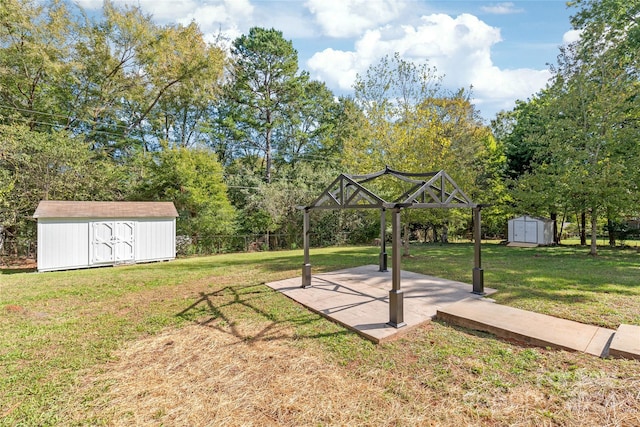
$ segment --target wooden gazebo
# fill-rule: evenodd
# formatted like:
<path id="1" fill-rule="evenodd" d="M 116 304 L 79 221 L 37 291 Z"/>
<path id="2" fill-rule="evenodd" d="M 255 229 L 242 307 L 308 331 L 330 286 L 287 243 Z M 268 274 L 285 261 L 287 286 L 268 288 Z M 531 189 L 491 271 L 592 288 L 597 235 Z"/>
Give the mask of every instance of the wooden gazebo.
<path id="1" fill-rule="evenodd" d="M 380 271 L 387 271 L 386 236 L 386 210 L 392 210 L 392 288 L 389 292 L 389 325 L 398 328 L 404 326 L 403 292 L 401 288 L 401 260 L 400 213 L 401 209 L 440 208 L 473 208 L 474 243 L 473 294 L 484 294 L 483 270 L 481 266 L 481 206 L 473 202 L 444 170 L 434 172 L 414 173 L 397 171 L 385 166 L 384 170 L 364 175 L 354 175 L 340 174 L 322 193 L 312 204 L 299 208 L 304 210 L 303 234 L 304 238 L 304 263 L 302 269 L 302 288 L 311 287 L 311 269 L 309 249 L 310 211 L 317 209 L 379 209 L 381 213 L 381 231 L 379 263 Z M 401 186 L 404 191 L 389 202 L 364 185 L 384 176 L 400 181 Z"/>

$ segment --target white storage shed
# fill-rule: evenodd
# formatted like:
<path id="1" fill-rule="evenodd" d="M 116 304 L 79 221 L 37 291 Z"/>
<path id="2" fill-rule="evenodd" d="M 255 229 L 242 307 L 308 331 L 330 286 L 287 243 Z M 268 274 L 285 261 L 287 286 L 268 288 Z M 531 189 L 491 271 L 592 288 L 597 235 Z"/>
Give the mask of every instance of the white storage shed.
<path id="1" fill-rule="evenodd" d="M 37 233 L 37 263 L 38 271 L 50 271 L 83 268 L 119 264 L 170 260 L 175 258 L 176 250 L 176 224 L 177 210 L 172 202 L 129 202 L 41 201 L 33 216 L 38 220 Z"/>
<path id="2" fill-rule="evenodd" d="M 550 245 L 554 243 L 554 224 L 552 220 L 543 218 L 533 217 L 525 215 L 520 217 L 514 218 L 508 221 L 508 241 L 511 243 L 524 243 L 542 245 Z"/>

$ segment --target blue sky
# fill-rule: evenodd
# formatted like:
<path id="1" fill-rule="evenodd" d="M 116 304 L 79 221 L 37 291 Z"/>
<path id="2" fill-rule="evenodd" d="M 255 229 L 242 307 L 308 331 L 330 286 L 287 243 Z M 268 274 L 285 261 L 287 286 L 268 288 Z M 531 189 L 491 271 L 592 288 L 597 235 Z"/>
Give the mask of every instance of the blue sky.
<path id="1" fill-rule="evenodd" d="M 473 86 L 474 102 L 486 120 L 492 119 L 499 110 L 512 108 L 516 99 L 526 99 L 543 88 L 550 75 L 547 64 L 555 62 L 559 46 L 576 38 L 568 20 L 575 10 L 567 8 L 563 0 L 494 1 L 364 0 L 111 0 L 118 6 L 126 3 L 139 5 L 159 23 L 188 23 L 194 20 L 211 39 L 220 30 L 232 39 L 256 26 L 279 29 L 298 51 L 300 68 L 309 71 L 312 77 L 324 81 L 335 94 L 349 94 L 356 75 L 360 74 L 386 54 L 400 53 L 403 58 L 420 63 L 427 62 L 445 76 L 444 85 L 452 89 Z M 78 4 L 89 11 L 100 10 L 103 0 L 75 0 Z"/>

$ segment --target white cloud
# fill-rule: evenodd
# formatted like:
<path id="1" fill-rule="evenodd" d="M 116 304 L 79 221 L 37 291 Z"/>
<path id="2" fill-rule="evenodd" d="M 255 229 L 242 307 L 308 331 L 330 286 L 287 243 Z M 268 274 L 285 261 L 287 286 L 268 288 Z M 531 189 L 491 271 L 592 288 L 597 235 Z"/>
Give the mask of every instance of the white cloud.
<path id="1" fill-rule="evenodd" d="M 516 99 L 525 100 L 544 88 L 551 75 L 549 70 L 518 69 L 510 70 L 501 70 L 495 67 L 479 70 L 474 77 L 474 84 L 473 93 L 475 97 L 474 102 L 485 110 L 496 112 L 500 110 L 513 108 Z"/>
<path id="2" fill-rule="evenodd" d="M 186 25 L 193 21 L 197 23 L 201 30 L 205 33 L 216 33 L 220 31 L 231 37 L 235 37 L 247 29 L 244 24 L 250 21 L 254 8 L 248 0 L 224 0 L 205 3 L 199 2 L 186 12 L 173 15 L 173 19 L 180 23 Z"/>
<path id="3" fill-rule="evenodd" d="M 570 30 L 563 34 L 563 44 L 569 44 L 577 41 L 581 39 L 582 30 Z"/>
<path id="4" fill-rule="evenodd" d="M 364 72 L 372 64 L 378 61 L 382 56 L 399 52 L 402 57 L 419 62 L 426 60 L 441 71 L 447 74 L 447 80 L 454 80 L 453 84 L 464 84 L 472 68 L 491 66 L 490 47 L 501 40 L 499 30 L 485 24 L 472 15 L 464 14 L 455 18 L 442 14 L 435 14 L 422 17 L 419 26 L 406 25 L 399 27 L 389 26 L 367 31 L 355 44 L 354 52 L 343 52 L 332 50 L 327 50 L 315 54 L 307 64 L 312 71 L 335 81 L 340 76 L 341 89 L 347 89 L 343 73 L 348 64 L 356 69 L 350 75 Z M 344 63 L 346 53 L 353 59 Z"/>
<path id="5" fill-rule="evenodd" d="M 399 16 L 406 3 L 400 0 L 309 0 L 304 4 L 314 16 L 316 21 L 326 36 L 338 38 L 346 38 L 360 35 L 364 31 L 392 21 Z"/>
<path id="6" fill-rule="evenodd" d="M 343 51 L 328 49 L 317 53 L 305 64 L 314 76 L 327 82 L 330 87 L 336 87 L 344 91 L 351 89 L 357 74 L 364 74 L 369 66 L 377 62 L 382 56 L 399 52 L 403 58 L 422 63 L 426 60 L 432 66 L 436 66 L 438 74 L 445 74 L 444 84 L 451 88 L 456 88 L 473 86 L 473 92 L 477 103 L 483 105 L 483 110 L 492 113 L 504 108 L 512 107 L 514 99 L 525 99 L 542 88 L 550 76 L 547 70 L 518 69 L 508 70 L 501 69 L 494 65 L 491 56 L 491 47 L 501 41 L 500 30 L 483 22 L 473 15 L 465 14 L 454 17 L 442 14 L 432 14 L 421 18 L 420 22 L 417 26 L 408 25 L 397 27 L 386 26 L 367 31 L 356 41 L 353 51 Z"/>
<path id="7" fill-rule="evenodd" d="M 363 63 L 363 59 L 354 52 L 339 51 L 329 48 L 312 56 L 307 63 L 310 68 L 316 72 L 316 76 L 319 80 L 327 82 L 332 87 L 336 87 L 341 90 L 345 91 L 349 91 L 352 87 L 358 72 L 368 67 L 369 63 Z"/>
<path id="8" fill-rule="evenodd" d="M 520 13 L 524 10 L 516 8 L 514 2 L 504 2 L 502 3 L 495 4 L 488 6 L 484 6 L 480 9 L 486 13 L 502 15 Z"/>

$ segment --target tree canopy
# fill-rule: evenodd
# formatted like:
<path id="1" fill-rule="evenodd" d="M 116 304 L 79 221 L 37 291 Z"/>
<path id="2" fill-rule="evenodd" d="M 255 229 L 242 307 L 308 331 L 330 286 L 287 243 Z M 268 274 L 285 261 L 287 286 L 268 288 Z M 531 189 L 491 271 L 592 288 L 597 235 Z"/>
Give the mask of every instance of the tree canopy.
<path id="1" fill-rule="evenodd" d="M 569 3 L 579 9 L 572 19 L 573 27 L 581 32 L 581 40 L 561 48 L 557 64 L 552 69 L 553 77 L 547 88 L 525 103 L 520 103 L 512 113 L 505 113 L 495 125 L 504 131 L 502 141 L 506 147 L 508 175 L 513 181 L 514 197 L 521 206 L 531 212 L 562 212 L 584 218 L 590 215 L 591 254 L 597 254 L 596 240 L 599 218 L 605 218 L 610 226 L 613 222 L 638 214 L 638 195 L 640 146 L 638 142 L 640 118 L 638 59 L 640 44 L 638 21 L 640 2 L 636 0 L 626 2 L 582 0 Z"/>
<path id="2" fill-rule="evenodd" d="M 484 234 L 504 237 L 509 215 L 527 213 L 576 220 L 591 233 L 591 253 L 597 253 L 595 236 L 602 230 L 613 230 L 627 219 L 640 216 L 640 131 L 640 30 L 638 24 L 640 0 L 577 0 L 568 3 L 576 10 L 570 22 L 581 35 L 576 43 L 561 47 L 547 87 L 527 100 L 518 101 L 514 109 L 500 113 L 488 126 L 478 115 L 471 88 L 446 89 L 446 78 L 428 63 L 405 60 L 399 54 L 383 56 L 356 79 L 353 95 L 338 97 L 299 66 L 296 48 L 278 29 L 255 27 L 233 40 L 227 51 L 220 42 L 209 42 L 196 23 L 185 25 L 159 25 L 139 8 L 105 0 L 101 14 L 89 16 L 80 8 L 62 0 L 0 0 L 0 226 L 17 237 L 34 235 L 33 211 L 40 199 L 87 200 L 172 200 L 179 209 L 178 232 L 197 244 L 220 234 L 292 234 L 300 227 L 301 216 L 294 206 L 308 204 L 340 172 L 360 174 L 388 167 L 413 172 L 446 170 L 475 202 L 489 204 L 483 211 Z M 318 245 L 343 241 L 366 242 L 378 232 L 379 213 L 324 212 L 315 217 Z M 438 236 L 436 229 L 454 228 L 461 235 L 471 226 L 468 212 L 411 212 L 406 218 L 408 238 Z M 404 192 L 384 181 L 377 191 Z M 295 247 L 295 239 L 282 237 L 281 246 Z"/>

